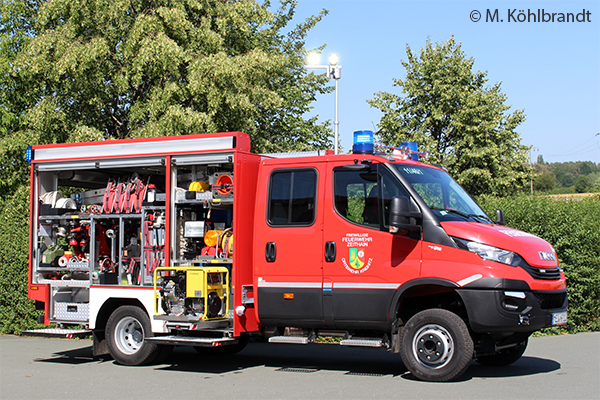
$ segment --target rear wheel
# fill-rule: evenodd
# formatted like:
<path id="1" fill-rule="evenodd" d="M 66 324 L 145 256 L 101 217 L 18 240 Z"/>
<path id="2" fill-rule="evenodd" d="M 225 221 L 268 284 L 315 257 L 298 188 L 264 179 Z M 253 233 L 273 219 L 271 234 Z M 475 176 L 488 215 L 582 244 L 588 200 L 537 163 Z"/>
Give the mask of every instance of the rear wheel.
<path id="1" fill-rule="evenodd" d="M 463 320 L 455 314 L 449 311 L 441 309 L 430 309 L 418 313 L 411 318 L 403 328 L 401 336 L 401 356 L 405 365 L 413 375 L 419 379 L 427 381 L 447 381 L 457 378 L 465 372 L 473 357 L 473 350 L 474 346 L 467 327 Z"/>
<path id="2" fill-rule="evenodd" d="M 501 350 L 494 354 L 482 356 L 477 357 L 476 360 L 479 364 L 487 366 L 506 366 L 511 364 L 519 360 L 524 353 L 527 347 L 528 339 L 522 342 L 517 344 L 516 346 Z"/>
<path id="3" fill-rule="evenodd" d="M 148 316 L 140 307 L 127 305 L 120 307 L 111 314 L 106 325 L 108 349 L 114 360 L 123 365 L 143 365 L 148 364 L 154 360 L 159 352 L 159 348 L 157 344 L 146 341 L 146 338 L 152 336 L 150 322 Z"/>

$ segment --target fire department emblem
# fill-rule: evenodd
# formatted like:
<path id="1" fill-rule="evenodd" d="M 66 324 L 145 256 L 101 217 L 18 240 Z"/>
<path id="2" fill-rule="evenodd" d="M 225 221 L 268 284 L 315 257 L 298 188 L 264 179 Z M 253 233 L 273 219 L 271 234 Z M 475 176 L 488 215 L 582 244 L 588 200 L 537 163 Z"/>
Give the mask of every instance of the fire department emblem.
<path id="1" fill-rule="evenodd" d="M 359 269 L 363 268 L 365 264 L 365 253 L 364 249 L 350 248 L 349 251 L 349 263 L 351 267 L 358 270 Z"/>
<path id="2" fill-rule="evenodd" d="M 372 243 L 373 239 L 368 233 L 347 233 L 342 239 L 342 243 L 345 243 L 348 249 L 348 257 L 342 257 L 341 261 L 345 269 L 352 274 L 362 274 L 368 270 L 372 266 L 373 259 L 367 256 L 369 244 Z"/>

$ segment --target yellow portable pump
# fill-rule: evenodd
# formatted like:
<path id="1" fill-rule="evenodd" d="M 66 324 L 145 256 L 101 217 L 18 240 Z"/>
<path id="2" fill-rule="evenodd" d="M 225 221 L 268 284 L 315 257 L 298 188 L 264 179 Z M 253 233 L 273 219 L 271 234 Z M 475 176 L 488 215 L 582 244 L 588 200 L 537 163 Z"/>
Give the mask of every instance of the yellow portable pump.
<path id="1" fill-rule="evenodd" d="M 155 315 L 161 315 L 183 317 L 188 321 L 205 321 L 228 318 L 229 303 L 228 268 L 220 266 L 195 266 L 193 267 L 160 267 L 156 269 L 154 277 Z M 159 314 L 159 304 L 163 312 Z"/>

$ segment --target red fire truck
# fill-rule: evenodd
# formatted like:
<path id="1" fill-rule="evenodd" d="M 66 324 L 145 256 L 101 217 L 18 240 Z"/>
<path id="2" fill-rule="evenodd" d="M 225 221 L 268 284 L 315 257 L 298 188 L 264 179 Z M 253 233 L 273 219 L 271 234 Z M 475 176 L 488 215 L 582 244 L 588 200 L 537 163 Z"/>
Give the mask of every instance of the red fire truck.
<path id="1" fill-rule="evenodd" d="M 31 161 L 31 203 L 29 296 L 43 312 L 44 324 L 56 323 L 59 329 L 42 333 L 79 333 L 60 329 L 79 325 L 92 334 L 94 355 L 109 353 L 119 364 L 140 365 L 163 359 L 175 345 L 194 346 L 200 353 L 225 354 L 239 352 L 253 335 L 274 343 L 313 344 L 320 335 L 338 335 L 342 346 L 378 347 L 400 354 L 404 365 L 419 379 L 444 382 L 462 375 L 473 358 L 483 365 L 507 365 L 521 358 L 531 332 L 567 322 L 566 282 L 552 245 L 536 236 L 504 226 L 501 210 L 493 221 L 443 168 L 420 162 L 412 143 L 390 155 L 374 151 L 371 131 L 358 131 L 353 154 L 335 155 L 330 152 L 261 155 L 250 152 L 250 136 L 240 132 L 33 146 L 27 153 Z"/>

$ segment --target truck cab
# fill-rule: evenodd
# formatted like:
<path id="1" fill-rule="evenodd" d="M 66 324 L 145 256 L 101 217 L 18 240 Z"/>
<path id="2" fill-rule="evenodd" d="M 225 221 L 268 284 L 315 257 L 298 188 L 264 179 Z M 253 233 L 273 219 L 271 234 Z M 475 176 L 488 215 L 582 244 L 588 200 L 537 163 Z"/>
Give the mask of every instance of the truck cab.
<path id="1" fill-rule="evenodd" d="M 375 152 L 371 132 L 359 131 L 353 154 L 335 155 L 329 153 L 261 155 L 250 153 L 248 136 L 241 133 L 202 135 L 78 144 L 78 154 L 68 144 L 34 147 L 32 178 L 32 245 L 30 294 L 46 312 L 45 323 L 84 324 L 94 335 L 95 353 L 109 352 L 120 363 L 131 365 L 150 363 L 175 345 L 192 345 L 202 352 L 232 353 L 241 350 L 252 335 L 274 343 L 313 344 L 320 335 L 340 336 L 339 345 L 383 348 L 400 354 L 405 365 L 418 379 L 437 381 L 453 380 L 464 372 L 473 358 L 483 365 L 508 365 L 524 353 L 529 335 L 544 327 L 565 324 L 567 316 L 566 282 L 552 245 L 538 237 L 504 226 L 501 211 L 494 222 L 443 168 L 421 162 L 412 143 L 390 154 Z M 77 210 L 66 211 L 40 201 L 67 183 Z M 115 178 L 136 175 L 142 186 L 113 188 Z M 121 154 L 111 154 L 107 146 L 116 145 Z M 145 146 L 143 157 L 135 147 Z"/>

